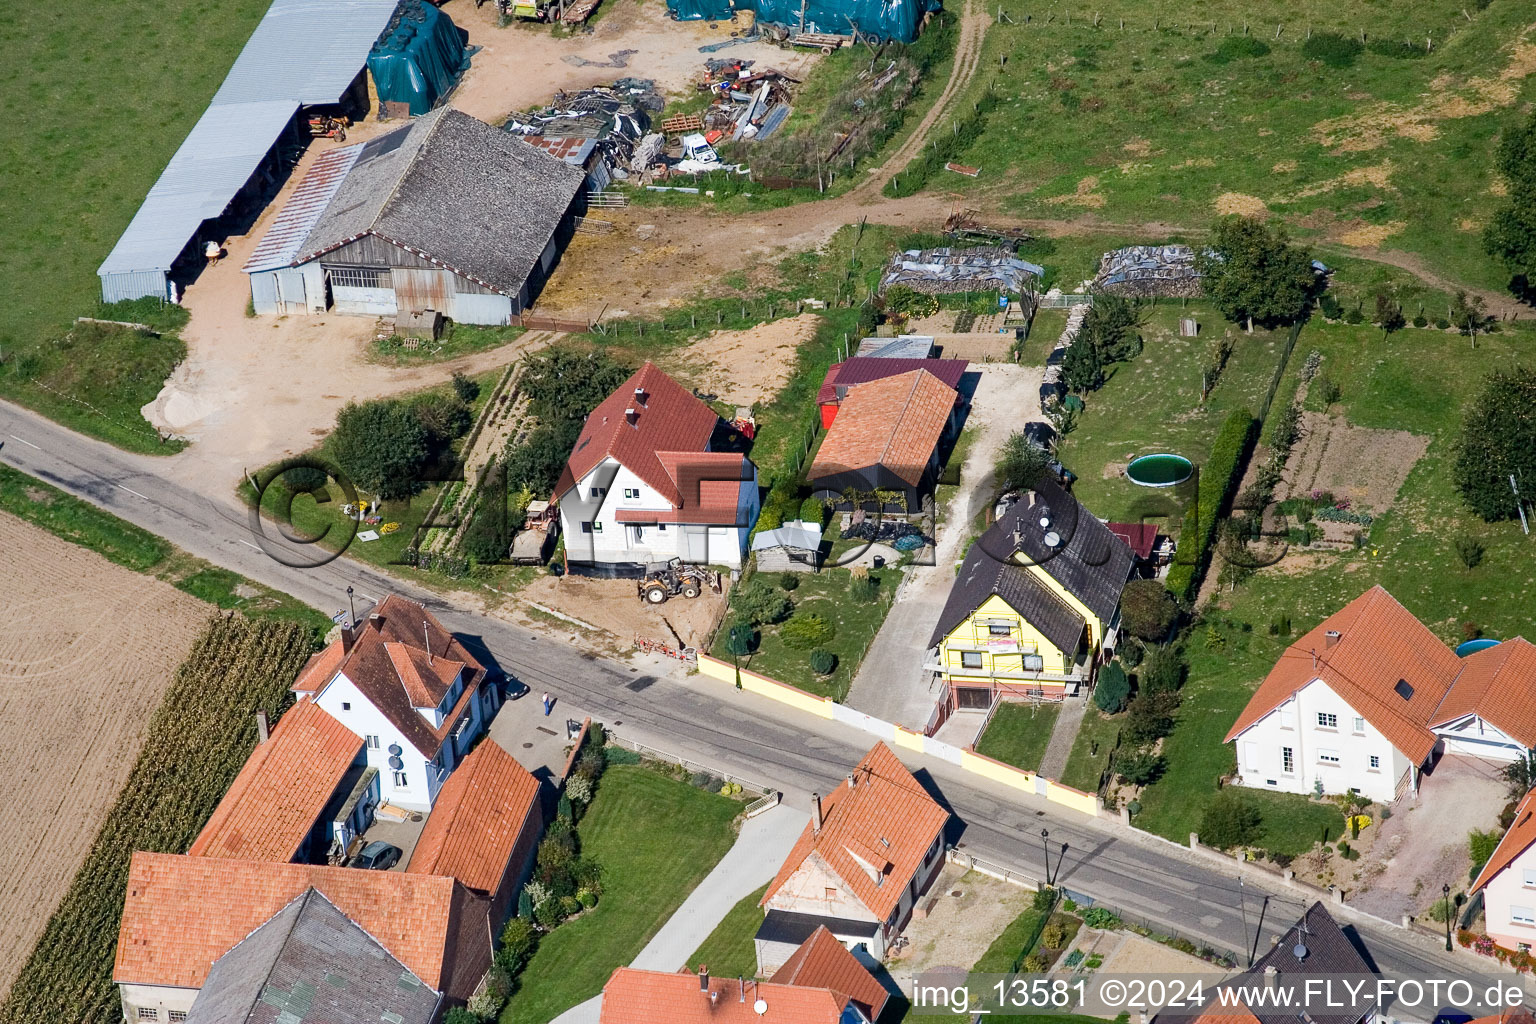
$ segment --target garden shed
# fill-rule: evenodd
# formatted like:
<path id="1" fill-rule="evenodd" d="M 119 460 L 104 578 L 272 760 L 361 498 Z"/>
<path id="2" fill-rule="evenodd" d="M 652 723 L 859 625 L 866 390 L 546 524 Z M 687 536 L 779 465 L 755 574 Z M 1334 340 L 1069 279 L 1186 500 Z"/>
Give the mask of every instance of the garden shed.
<path id="1" fill-rule="evenodd" d="M 815 572 L 819 570 L 822 533 L 821 524 L 795 520 L 785 523 L 777 529 L 761 531 L 752 540 L 751 549 L 757 561 L 757 569 L 766 572 Z"/>
<path id="2" fill-rule="evenodd" d="M 530 304 L 572 233 L 585 178 L 583 171 L 526 144 L 520 139 L 455 110 L 442 107 L 401 128 L 361 144 L 326 154 L 311 170 L 245 265 L 257 314 L 333 312 L 373 316 L 434 310 L 459 323 L 503 325 Z"/>

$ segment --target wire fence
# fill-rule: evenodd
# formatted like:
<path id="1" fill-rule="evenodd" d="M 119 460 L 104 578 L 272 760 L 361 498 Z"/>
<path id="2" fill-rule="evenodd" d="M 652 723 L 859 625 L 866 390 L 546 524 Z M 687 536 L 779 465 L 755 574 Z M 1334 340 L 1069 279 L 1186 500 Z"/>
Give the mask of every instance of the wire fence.
<path id="1" fill-rule="evenodd" d="M 1284 350 L 1280 356 L 1262 406 L 1257 416 L 1261 430 L 1270 411 L 1272 403 L 1283 378 L 1291 356 L 1303 326 L 1303 321 L 1297 321 L 1288 332 Z"/>

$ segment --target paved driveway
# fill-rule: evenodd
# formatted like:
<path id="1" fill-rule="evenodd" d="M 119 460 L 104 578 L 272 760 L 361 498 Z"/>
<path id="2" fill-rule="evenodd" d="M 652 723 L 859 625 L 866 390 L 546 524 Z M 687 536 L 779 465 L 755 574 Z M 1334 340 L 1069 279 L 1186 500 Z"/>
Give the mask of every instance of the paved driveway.
<path id="1" fill-rule="evenodd" d="M 946 601 L 973 517 L 995 497 L 992 471 L 998 452 L 1008 436 L 1029 422 L 1044 420 L 1038 411 L 1043 367 L 994 362 L 977 367 L 980 377 L 973 397 L 966 427 L 980 427 L 961 471 L 962 486 L 937 531 L 935 565 L 910 567 L 888 617 L 868 651 L 853 682 L 846 703 L 877 718 L 916 729 L 926 727 L 942 688 L 922 670 L 928 640 Z"/>

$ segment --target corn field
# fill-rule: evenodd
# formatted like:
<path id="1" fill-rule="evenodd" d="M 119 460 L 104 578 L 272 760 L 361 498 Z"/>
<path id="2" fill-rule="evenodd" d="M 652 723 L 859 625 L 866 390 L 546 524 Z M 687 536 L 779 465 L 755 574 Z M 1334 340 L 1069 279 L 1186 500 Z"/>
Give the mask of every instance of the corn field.
<path id="1" fill-rule="evenodd" d="M 252 621 L 228 613 L 209 619 L 153 717 L 140 755 L 87 856 L 0 1009 L 0 1024 L 37 1024 L 44 1021 L 77 1024 L 113 1024 L 121 1020 L 121 1009 L 111 976 L 131 854 L 136 850 L 182 853 L 190 846 L 256 743 L 255 710 L 261 708 L 274 718 L 289 701 L 288 688 L 313 647 L 309 632 L 297 623 L 270 620 Z"/>

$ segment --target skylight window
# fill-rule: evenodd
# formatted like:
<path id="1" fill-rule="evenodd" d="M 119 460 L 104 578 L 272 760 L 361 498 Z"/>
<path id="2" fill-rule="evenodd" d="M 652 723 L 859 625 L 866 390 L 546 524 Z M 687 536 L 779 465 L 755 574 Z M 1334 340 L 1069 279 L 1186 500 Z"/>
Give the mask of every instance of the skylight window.
<path id="1" fill-rule="evenodd" d="M 1394 690 L 1403 700 L 1411 700 L 1414 694 L 1414 688 L 1405 679 L 1401 679 L 1394 685 Z"/>

